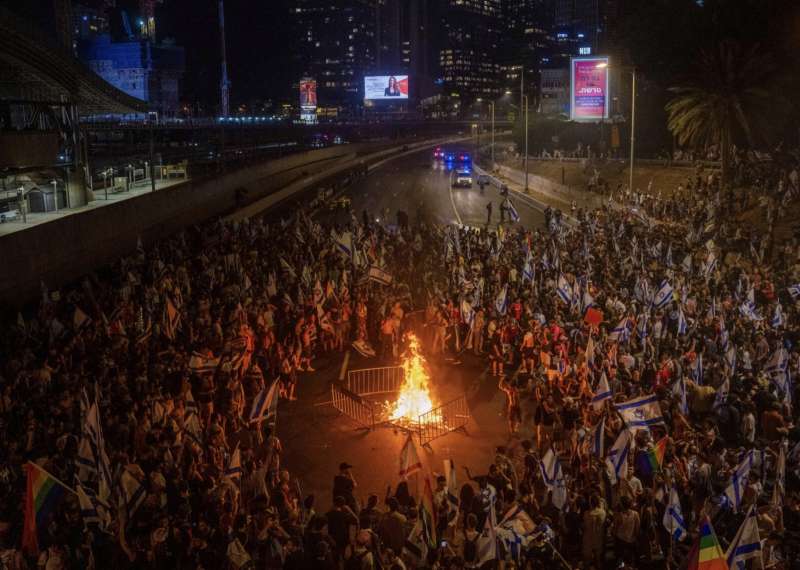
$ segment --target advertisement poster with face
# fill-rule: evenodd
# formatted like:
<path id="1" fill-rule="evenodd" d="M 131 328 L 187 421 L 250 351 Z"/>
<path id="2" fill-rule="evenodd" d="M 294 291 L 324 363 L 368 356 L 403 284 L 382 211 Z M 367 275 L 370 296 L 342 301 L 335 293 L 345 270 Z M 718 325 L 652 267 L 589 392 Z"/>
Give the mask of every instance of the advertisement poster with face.
<path id="1" fill-rule="evenodd" d="M 594 57 L 592 58 L 574 58 L 571 62 L 571 120 L 576 121 L 599 121 L 608 118 L 608 57 Z"/>
<path id="2" fill-rule="evenodd" d="M 409 77 L 406 75 L 393 75 L 389 76 L 367 76 L 364 78 L 365 90 L 365 99 L 372 100 L 408 99 L 409 93 Z"/>

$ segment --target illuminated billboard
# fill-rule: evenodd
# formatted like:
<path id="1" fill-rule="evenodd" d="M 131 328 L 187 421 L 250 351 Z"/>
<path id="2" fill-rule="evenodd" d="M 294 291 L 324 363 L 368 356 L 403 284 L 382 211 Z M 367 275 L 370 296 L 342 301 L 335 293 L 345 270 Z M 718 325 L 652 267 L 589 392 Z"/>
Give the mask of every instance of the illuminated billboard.
<path id="1" fill-rule="evenodd" d="M 311 79 L 304 79 L 300 81 L 300 107 L 304 110 L 311 110 L 317 108 L 317 85 L 315 80 Z"/>
<path id="2" fill-rule="evenodd" d="M 571 96 L 570 116 L 572 121 L 599 121 L 608 118 L 609 103 L 608 90 L 608 57 L 585 57 L 571 59 Z"/>
<path id="3" fill-rule="evenodd" d="M 368 100 L 385 100 L 408 99 L 409 93 L 409 79 L 407 75 L 392 75 L 390 76 L 367 76 L 364 78 L 365 94 L 364 98 Z"/>

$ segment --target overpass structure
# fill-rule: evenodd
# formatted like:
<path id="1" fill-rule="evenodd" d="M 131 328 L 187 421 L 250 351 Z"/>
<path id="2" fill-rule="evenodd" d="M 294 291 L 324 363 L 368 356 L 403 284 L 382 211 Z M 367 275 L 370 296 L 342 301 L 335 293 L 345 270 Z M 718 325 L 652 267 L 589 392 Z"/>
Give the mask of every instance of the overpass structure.
<path id="1" fill-rule="evenodd" d="M 80 116 L 101 113 L 142 113 L 147 111 L 146 103 L 130 96 L 106 82 L 77 60 L 72 53 L 45 34 L 32 23 L 17 16 L 6 8 L 0 7 L 0 178 L 4 211 L 10 211 L 8 191 L 12 188 L 19 194 L 16 201 L 23 212 L 28 206 L 27 193 L 33 189 L 21 183 L 19 176 L 29 172 L 39 171 L 55 181 L 50 199 L 57 208 L 84 205 L 91 200 L 88 147 L 80 126 Z M 61 189 L 55 177 L 61 178 Z"/>

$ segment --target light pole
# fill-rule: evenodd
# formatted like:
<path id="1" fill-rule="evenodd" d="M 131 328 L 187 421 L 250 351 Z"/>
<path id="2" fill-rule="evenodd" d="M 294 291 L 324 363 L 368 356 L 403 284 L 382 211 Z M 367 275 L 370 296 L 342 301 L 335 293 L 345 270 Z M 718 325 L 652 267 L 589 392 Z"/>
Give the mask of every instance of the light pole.
<path id="1" fill-rule="evenodd" d="M 494 170 L 495 158 L 495 102 L 491 100 L 490 104 L 491 112 L 491 169 Z"/>
<path id="2" fill-rule="evenodd" d="M 525 193 L 528 193 L 529 189 L 528 157 L 528 148 L 529 112 L 528 108 L 529 106 L 528 95 L 523 96 L 524 105 L 523 109 L 525 126 L 525 137 L 524 135 L 525 147 L 524 151 L 525 153 L 524 161 L 525 169 Z"/>
<path id="3" fill-rule="evenodd" d="M 630 67 L 631 75 L 631 112 L 630 135 L 630 155 L 629 188 L 630 192 L 633 192 L 634 169 L 635 155 L 635 116 L 636 108 L 635 104 L 636 98 L 636 71 L 635 67 Z M 595 66 L 599 69 L 603 69 L 616 68 L 616 66 L 610 66 L 606 63 L 600 63 Z M 620 65 L 619 69 L 624 69 Z"/>
<path id="4" fill-rule="evenodd" d="M 57 184 L 57 180 L 53 179 L 51 182 L 53 186 L 54 194 L 53 192 L 54 198 L 54 205 L 55 213 L 58 213 L 58 199 Z"/>

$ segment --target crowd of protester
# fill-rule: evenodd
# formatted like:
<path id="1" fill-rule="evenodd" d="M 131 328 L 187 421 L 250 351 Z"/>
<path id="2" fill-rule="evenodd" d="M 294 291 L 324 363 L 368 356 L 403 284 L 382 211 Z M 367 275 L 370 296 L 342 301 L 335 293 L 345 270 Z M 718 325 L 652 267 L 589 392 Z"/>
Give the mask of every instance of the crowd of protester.
<path id="1" fill-rule="evenodd" d="M 757 514 L 764 565 L 789 567 L 800 526 L 797 409 L 792 379 L 800 367 L 797 304 L 800 299 L 800 249 L 795 239 L 779 246 L 735 223 L 729 198 L 707 183 L 697 200 L 615 204 L 571 218 L 548 209 L 545 227 L 456 228 L 400 213 L 395 224 L 373 222 L 368 215 L 322 225 L 301 210 L 288 221 L 254 218 L 235 223 L 212 222 L 148 246 L 60 291 L 43 289 L 38 309 L 2 327 L 0 397 L 0 563 L 6 567 L 79 568 L 446 568 L 576 566 L 591 568 L 684 563 L 702 517 L 711 517 L 723 546 L 730 542 L 751 505 Z M 487 378 L 505 394 L 509 432 L 486 475 L 467 474 L 455 492 L 452 476 L 435 475 L 430 514 L 404 481 L 385 496 L 358 487 L 351 465 L 342 463 L 330 498 L 302 495 L 302 475 L 286 471 L 270 414 L 253 416 L 256 402 L 274 383 L 281 400 L 297 399 L 297 385 L 313 378 L 316 357 L 349 349 L 388 363 L 402 355 L 410 315 L 424 312 L 422 342 L 429 359 L 488 361 Z M 38 548 L 21 549 L 28 461 L 34 463 L 71 490 L 37 525 Z M 654 393 L 660 414 L 646 429 L 631 429 L 614 405 Z M 674 489 L 681 508 L 684 534 L 679 541 L 662 522 Z M 733 502 L 726 490 L 746 454 L 756 459 Z M 641 467 L 656 443 L 665 453 L 654 470 Z M 616 455 L 621 434 L 630 434 L 623 466 Z M 91 517 L 75 490 L 91 496 Z"/>

